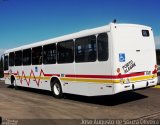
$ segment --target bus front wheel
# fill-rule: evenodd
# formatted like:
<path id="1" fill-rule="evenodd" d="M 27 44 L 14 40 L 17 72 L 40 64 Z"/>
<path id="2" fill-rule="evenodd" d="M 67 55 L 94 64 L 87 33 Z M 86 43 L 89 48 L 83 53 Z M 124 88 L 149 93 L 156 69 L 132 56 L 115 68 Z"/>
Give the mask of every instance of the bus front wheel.
<path id="1" fill-rule="evenodd" d="M 52 93 L 55 98 L 62 98 L 63 96 L 62 88 L 60 83 L 59 80 L 56 79 L 51 82 L 51 87 Z"/>
<path id="2" fill-rule="evenodd" d="M 16 90 L 18 90 L 18 85 L 17 87 L 15 77 L 11 76 L 11 86 Z"/>

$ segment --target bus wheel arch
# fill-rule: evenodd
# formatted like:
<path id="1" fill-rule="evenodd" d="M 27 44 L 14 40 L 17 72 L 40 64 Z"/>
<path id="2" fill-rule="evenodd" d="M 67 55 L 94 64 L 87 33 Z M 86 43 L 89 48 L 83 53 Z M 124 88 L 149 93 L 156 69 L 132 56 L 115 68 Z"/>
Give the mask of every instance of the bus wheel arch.
<path id="1" fill-rule="evenodd" d="M 55 98 L 62 98 L 63 96 L 62 84 L 61 83 L 59 79 L 60 78 L 54 77 L 52 77 L 50 81 L 50 83 L 52 94 Z"/>

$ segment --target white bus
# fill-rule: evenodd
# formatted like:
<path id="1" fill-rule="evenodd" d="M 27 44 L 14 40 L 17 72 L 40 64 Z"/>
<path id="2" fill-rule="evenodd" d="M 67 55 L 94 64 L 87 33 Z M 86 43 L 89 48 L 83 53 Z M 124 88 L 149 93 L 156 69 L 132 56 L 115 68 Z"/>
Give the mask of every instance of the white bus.
<path id="1" fill-rule="evenodd" d="M 14 86 L 14 87 L 19 86 L 39 89 L 52 91 L 54 97 L 58 98 L 62 97 L 64 93 L 67 93 L 79 95 L 90 96 L 111 95 L 125 91 L 132 90 L 154 86 L 157 84 L 157 72 L 156 57 L 154 40 L 153 33 L 151 28 L 147 26 L 132 24 L 121 24 L 111 23 L 108 25 L 92 29 L 90 29 L 67 35 L 43 41 L 27 45 L 12 49 L 6 51 L 4 55 L 4 65 L 5 83 Z"/>

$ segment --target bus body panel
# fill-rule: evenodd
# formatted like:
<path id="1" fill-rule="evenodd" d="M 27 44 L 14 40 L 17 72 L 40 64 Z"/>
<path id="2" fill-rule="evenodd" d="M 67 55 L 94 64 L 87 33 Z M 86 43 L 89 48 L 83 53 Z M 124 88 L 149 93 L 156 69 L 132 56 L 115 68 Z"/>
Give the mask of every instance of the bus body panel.
<path id="1" fill-rule="evenodd" d="M 108 49 L 109 57 L 107 61 L 99 61 L 97 58 L 94 62 L 77 63 L 74 59 L 74 63 L 60 64 L 57 63 L 53 64 L 31 65 L 29 66 L 11 66 L 8 70 L 4 71 L 5 75 L 5 84 L 11 84 L 11 74 L 15 77 L 17 87 L 18 86 L 27 87 L 51 91 L 51 78 L 57 78 L 60 82 L 62 89 L 63 93 L 67 93 L 87 96 L 110 95 L 125 91 L 131 90 L 153 86 L 157 84 L 156 64 L 155 49 L 153 34 L 151 29 L 152 28 L 140 25 L 122 24 L 115 24 L 111 23 L 110 25 L 89 30 L 87 30 L 57 38 L 28 45 L 6 51 L 6 55 L 13 52 L 30 48 L 47 45 L 52 43 L 56 43 L 68 40 L 75 40 L 75 39 L 93 35 L 97 36 L 101 33 L 108 33 Z M 142 31 L 147 31 L 147 32 L 143 34 Z M 149 30 L 149 36 L 142 36 L 147 35 Z"/>
<path id="2" fill-rule="evenodd" d="M 150 27 L 135 25 L 118 25 L 113 27 L 112 26 L 112 31 L 114 39 L 114 53 L 113 51 L 114 63 L 115 67 L 114 72 L 115 75 L 119 73 L 117 73 L 117 68 L 120 68 L 120 73 L 122 77 L 121 80 L 121 84 L 118 84 L 114 85 L 114 93 L 116 93 L 121 92 L 125 90 L 129 90 L 147 87 L 149 86 L 153 86 L 157 84 L 157 75 L 152 72 L 155 70 L 156 60 L 155 47 L 152 29 Z M 145 35 L 144 37 L 143 31 L 150 33 Z"/>
<path id="3" fill-rule="evenodd" d="M 71 81 L 68 77 L 68 75 L 73 75 L 73 76 L 75 75 L 74 64 L 72 63 L 70 64 L 61 64 L 45 65 L 43 66 L 43 70 L 46 75 L 48 81 L 47 84 L 49 84 L 48 87 L 49 91 L 50 89 L 50 84 L 51 84 L 50 82 L 51 78 L 56 78 L 54 77 L 58 78 L 61 84 L 63 92 L 65 92 L 65 88 Z M 74 81 L 74 78 L 71 79 Z"/>

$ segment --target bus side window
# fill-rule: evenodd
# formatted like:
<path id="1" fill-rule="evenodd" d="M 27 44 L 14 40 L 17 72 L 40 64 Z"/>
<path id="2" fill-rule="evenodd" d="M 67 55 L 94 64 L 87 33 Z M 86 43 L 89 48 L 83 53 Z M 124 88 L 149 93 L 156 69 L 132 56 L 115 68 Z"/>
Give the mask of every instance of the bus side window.
<path id="1" fill-rule="evenodd" d="M 56 44 L 50 44 L 48 45 L 44 45 L 43 48 L 43 64 L 55 64 L 56 62 Z"/>
<path id="2" fill-rule="evenodd" d="M 23 50 L 23 65 L 31 65 L 31 49 L 25 49 L 27 50 Z"/>
<path id="3" fill-rule="evenodd" d="M 22 51 L 19 51 L 15 52 L 15 66 L 21 66 L 22 64 Z"/>
<path id="4" fill-rule="evenodd" d="M 99 34 L 97 38 L 97 43 L 98 41 L 97 45 L 98 43 L 98 60 L 101 61 L 107 61 L 109 56 L 108 49 L 108 35 L 105 33 L 101 33 L 103 34 Z"/>
<path id="5" fill-rule="evenodd" d="M 94 36 L 89 36 L 81 38 L 76 39 L 75 46 L 75 60 L 77 63 L 86 62 L 95 62 L 97 58 L 95 57 L 97 57 L 96 50 L 96 36 L 92 35 Z"/>
<path id="6" fill-rule="evenodd" d="M 14 52 L 11 52 L 9 55 L 9 66 L 14 66 L 15 64 L 15 56 Z"/>
<path id="7" fill-rule="evenodd" d="M 67 41 L 61 42 L 57 44 L 57 61 L 59 64 L 66 63 L 73 63 L 74 59 L 74 44 L 73 40 L 69 40 Z"/>
<path id="8" fill-rule="evenodd" d="M 32 65 L 41 65 L 42 63 L 42 47 L 40 46 L 41 47 L 32 48 Z"/>
<path id="9" fill-rule="evenodd" d="M 9 59 L 8 61 L 8 56 L 4 56 L 4 71 L 8 70 L 9 69 L 8 65 Z"/>

